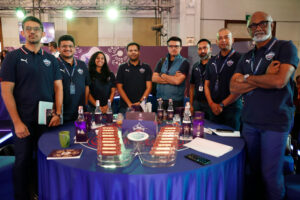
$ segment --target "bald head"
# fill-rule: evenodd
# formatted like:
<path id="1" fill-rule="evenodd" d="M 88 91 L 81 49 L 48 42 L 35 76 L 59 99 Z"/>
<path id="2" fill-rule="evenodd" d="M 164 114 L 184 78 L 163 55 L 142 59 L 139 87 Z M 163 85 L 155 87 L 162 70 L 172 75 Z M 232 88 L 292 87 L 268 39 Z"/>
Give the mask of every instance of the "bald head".
<path id="1" fill-rule="evenodd" d="M 263 42 L 268 40 L 272 38 L 273 21 L 272 17 L 268 14 L 264 12 L 260 11 L 256 11 L 258 12 L 253 13 L 247 24 L 249 34 L 256 43 Z"/>
<path id="2" fill-rule="evenodd" d="M 221 51 L 222 51 L 226 52 L 231 50 L 232 46 L 234 40 L 233 39 L 232 34 L 230 30 L 226 28 L 223 28 L 219 30 L 217 34 L 217 40 L 216 42 Z"/>

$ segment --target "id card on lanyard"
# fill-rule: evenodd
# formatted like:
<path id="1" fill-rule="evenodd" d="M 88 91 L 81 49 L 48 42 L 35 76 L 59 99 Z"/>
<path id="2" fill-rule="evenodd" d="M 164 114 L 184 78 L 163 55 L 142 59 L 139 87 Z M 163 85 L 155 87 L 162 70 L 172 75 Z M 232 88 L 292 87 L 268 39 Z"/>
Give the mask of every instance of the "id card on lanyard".
<path id="1" fill-rule="evenodd" d="M 230 57 L 236 52 L 234 51 L 236 50 L 232 49 L 228 56 L 226 58 L 221 67 L 220 71 L 218 72 L 216 63 L 211 63 L 214 65 L 215 69 L 215 70 L 217 77 L 215 84 L 214 90 L 216 91 L 220 90 L 219 89 L 220 75 L 225 65 L 225 64 Z M 218 55 L 218 59 L 220 56 L 221 55 Z"/>
<path id="2" fill-rule="evenodd" d="M 73 78 L 73 77 L 77 64 L 76 60 L 73 57 L 73 62 L 74 64 L 71 75 L 69 71 L 70 70 L 68 70 L 63 61 L 59 58 L 58 59 L 63 65 L 70 79 L 70 95 L 75 95 L 76 93 L 75 84 Z"/>

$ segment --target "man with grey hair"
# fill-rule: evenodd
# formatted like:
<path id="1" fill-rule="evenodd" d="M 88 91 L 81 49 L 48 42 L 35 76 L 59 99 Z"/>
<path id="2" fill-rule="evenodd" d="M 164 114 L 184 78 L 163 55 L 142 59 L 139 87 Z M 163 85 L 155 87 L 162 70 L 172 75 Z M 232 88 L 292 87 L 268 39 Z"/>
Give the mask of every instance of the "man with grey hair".
<path id="1" fill-rule="evenodd" d="M 247 197 L 250 199 L 257 199 L 257 197 L 275 200 L 284 198 L 285 194 L 283 171 L 283 162 L 286 143 L 289 132 L 293 123 L 293 114 L 294 114 L 292 81 L 294 73 L 299 61 L 295 45 L 290 41 L 282 41 L 272 37 L 272 32 L 274 25 L 271 16 L 264 12 L 255 12 L 251 17 L 247 25 L 249 33 L 256 45 L 254 49 L 245 54 L 238 64 L 237 69 L 231 80 L 230 90 L 234 94 L 239 94 L 244 96 L 244 106 L 242 115 L 243 125 L 242 134 L 246 143 L 248 160 L 251 171 L 249 175 L 249 186 L 257 188 L 252 188 Z"/>
<path id="2" fill-rule="evenodd" d="M 227 125 L 231 127 L 236 130 L 240 130 L 240 117 L 242 105 L 239 95 L 234 94 L 230 94 L 229 86 L 230 80 L 236 68 L 236 66 L 241 56 L 232 47 L 233 41 L 232 33 L 227 28 L 223 28 L 218 31 L 217 38 L 217 45 L 219 46 L 220 50 L 219 54 L 212 58 L 210 60 L 207 64 L 206 71 L 206 78 L 204 88 L 206 98 L 212 113 L 210 120 L 217 123 Z"/>

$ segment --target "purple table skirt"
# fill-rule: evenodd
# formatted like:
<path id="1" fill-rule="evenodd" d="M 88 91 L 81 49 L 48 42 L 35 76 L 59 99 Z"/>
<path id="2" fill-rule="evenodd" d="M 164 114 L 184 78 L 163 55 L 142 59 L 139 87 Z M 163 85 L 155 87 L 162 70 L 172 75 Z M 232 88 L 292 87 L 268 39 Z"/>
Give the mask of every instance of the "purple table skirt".
<path id="1" fill-rule="evenodd" d="M 70 160 L 46 160 L 46 156 L 54 149 L 59 149 L 58 131 L 63 130 L 71 130 L 71 135 L 75 133 L 72 124 L 68 124 L 57 128 L 44 134 L 39 141 L 38 163 L 39 171 L 39 199 L 43 200 L 66 199 L 114 199 L 118 200 L 127 199 L 136 199 L 141 200 L 156 199 L 160 200 L 171 199 L 205 199 L 209 200 L 218 199 L 242 199 L 244 182 L 244 164 L 245 160 L 244 145 L 244 141 L 240 138 L 228 138 L 211 135 L 205 135 L 206 138 L 214 141 L 233 146 L 233 150 L 226 154 L 218 158 L 194 151 L 189 149 L 178 152 L 175 166 L 167 168 L 153 168 L 142 166 L 137 157 L 128 167 L 111 170 L 102 168 L 97 166 L 96 151 L 84 147 L 78 144 L 71 144 L 70 148 L 83 148 L 84 150 L 80 159 Z M 202 166 L 183 157 L 189 153 L 196 153 L 211 160 L 212 164 L 206 166 Z M 221 127 L 207 122 L 206 125 L 213 128 Z"/>

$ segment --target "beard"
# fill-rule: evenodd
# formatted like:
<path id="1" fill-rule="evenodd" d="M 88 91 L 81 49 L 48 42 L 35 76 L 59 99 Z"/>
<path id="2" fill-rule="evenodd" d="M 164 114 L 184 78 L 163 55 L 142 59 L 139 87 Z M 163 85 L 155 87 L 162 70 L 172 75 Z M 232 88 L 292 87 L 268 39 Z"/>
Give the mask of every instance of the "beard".
<path id="1" fill-rule="evenodd" d="M 253 37 L 252 40 L 256 42 L 261 42 L 265 41 L 270 38 L 271 34 L 271 33 L 270 29 L 269 29 L 267 34 L 266 34 L 262 31 L 256 33 L 255 32 Z"/>
<path id="2" fill-rule="evenodd" d="M 210 51 L 209 53 L 204 54 L 200 54 L 199 56 L 201 61 L 202 60 L 208 60 L 210 58 L 211 54 Z"/>

